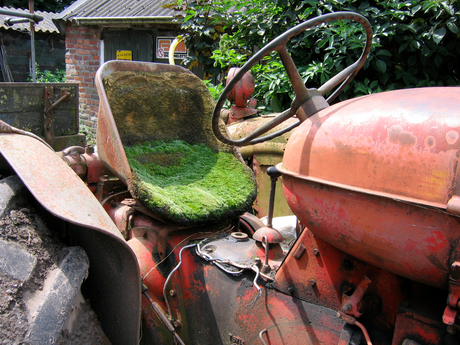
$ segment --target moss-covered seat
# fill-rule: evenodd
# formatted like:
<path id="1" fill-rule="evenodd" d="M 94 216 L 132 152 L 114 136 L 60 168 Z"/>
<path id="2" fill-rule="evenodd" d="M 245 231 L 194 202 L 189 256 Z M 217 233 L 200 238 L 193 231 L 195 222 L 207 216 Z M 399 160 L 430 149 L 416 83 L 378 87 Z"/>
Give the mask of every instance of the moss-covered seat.
<path id="1" fill-rule="evenodd" d="M 142 204 L 149 213 L 158 219 L 175 223 L 179 226 L 194 226 L 225 221 L 235 217 L 249 209 L 256 196 L 255 180 L 251 171 L 240 159 L 236 149 L 219 142 L 212 133 L 211 122 L 214 101 L 207 88 L 201 80 L 184 68 L 170 65 L 136 62 L 110 61 L 101 67 L 96 77 L 96 83 L 100 98 L 97 141 L 99 156 L 127 185 L 134 198 Z"/>

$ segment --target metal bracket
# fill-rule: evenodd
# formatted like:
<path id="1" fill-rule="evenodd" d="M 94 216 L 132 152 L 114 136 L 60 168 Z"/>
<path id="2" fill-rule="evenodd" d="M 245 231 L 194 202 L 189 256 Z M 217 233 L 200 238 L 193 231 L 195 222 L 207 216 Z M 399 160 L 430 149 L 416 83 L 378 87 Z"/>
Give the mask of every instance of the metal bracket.
<path id="1" fill-rule="evenodd" d="M 45 140 L 48 144 L 52 146 L 54 142 L 54 138 L 53 127 L 52 125 L 54 116 L 53 109 L 60 103 L 65 100 L 70 98 L 71 93 L 69 88 L 61 88 L 61 97 L 57 101 L 53 103 L 52 101 L 54 97 L 54 88 L 51 86 L 45 86 L 44 89 L 45 108 L 44 111 L 45 120 L 44 125 L 44 130 Z"/>
<path id="2" fill-rule="evenodd" d="M 359 317 L 363 314 L 358 311 L 358 304 L 362 299 L 367 288 L 371 281 L 366 275 L 356 289 L 352 295 L 350 296 L 343 294 L 341 309 L 343 311 L 348 315 L 352 315 L 356 317 Z"/>
<path id="3" fill-rule="evenodd" d="M 460 305 L 460 261 L 454 261 L 451 266 L 450 274 L 449 279 L 449 283 L 447 303 L 442 319 L 444 323 L 450 326 L 454 325 L 458 312 Z"/>

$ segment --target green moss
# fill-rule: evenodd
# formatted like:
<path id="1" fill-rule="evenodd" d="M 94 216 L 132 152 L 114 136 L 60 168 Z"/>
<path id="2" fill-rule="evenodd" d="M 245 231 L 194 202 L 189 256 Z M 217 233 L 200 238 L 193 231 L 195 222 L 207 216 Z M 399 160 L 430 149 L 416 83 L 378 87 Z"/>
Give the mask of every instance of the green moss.
<path id="1" fill-rule="evenodd" d="M 204 144 L 190 145 L 182 141 L 177 140 L 172 142 L 158 141 L 151 141 L 124 149 L 133 172 L 136 195 L 149 209 L 182 225 L 189 225 L 212 222 L 217 222 L 226 218 L 234 217 L 248 209 L 251 205 L 255 197 L 255 182 L 251 171 L 246 167 L 231 154 L 223 152 L 214 152 Z"/>

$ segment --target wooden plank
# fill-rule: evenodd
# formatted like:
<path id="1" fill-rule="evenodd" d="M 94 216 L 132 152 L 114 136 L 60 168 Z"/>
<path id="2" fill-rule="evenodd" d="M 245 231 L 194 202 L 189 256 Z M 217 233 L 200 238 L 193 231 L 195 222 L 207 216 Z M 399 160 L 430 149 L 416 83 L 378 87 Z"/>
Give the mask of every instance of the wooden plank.
<path id="1" fill-rule="evenodd" d="M 115 30 L 117 31 L 111 31 L 104 33 L 104 55 L 106 61 L 116 59 L 116 51 L 119 50 L 132 51 L 132 61 L 146 61 L 150 62 L 153 61 L 153 36 L 151 31 L 147 30 L 139 30 L 121 31 Z"/>

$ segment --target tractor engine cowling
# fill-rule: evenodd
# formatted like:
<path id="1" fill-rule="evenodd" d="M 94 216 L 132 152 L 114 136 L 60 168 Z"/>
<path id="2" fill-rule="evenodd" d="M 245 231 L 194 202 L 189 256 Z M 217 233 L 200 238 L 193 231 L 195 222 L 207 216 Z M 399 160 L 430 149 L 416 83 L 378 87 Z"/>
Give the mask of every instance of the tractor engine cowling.
<path id="1" fill-rule="evenodd" d="M 302 223 L 316 235 L 339 249 L 376 266 L 407 278 L 436 287 L 448 289 L 450 276 L 455 281 L 456 269 L 460 254 L 457 244 L 460 237 L 460 204 L 457 172 L 460 149 L 460 88 L 424 88 L 402 90 L 366 96 L 342 102 L 322 110 L 304 122 L 292 135 L 287 145 L 283 162 L 277 166 L 283 174 L 283 183 L 286 198 L 290 206 Z"/>

